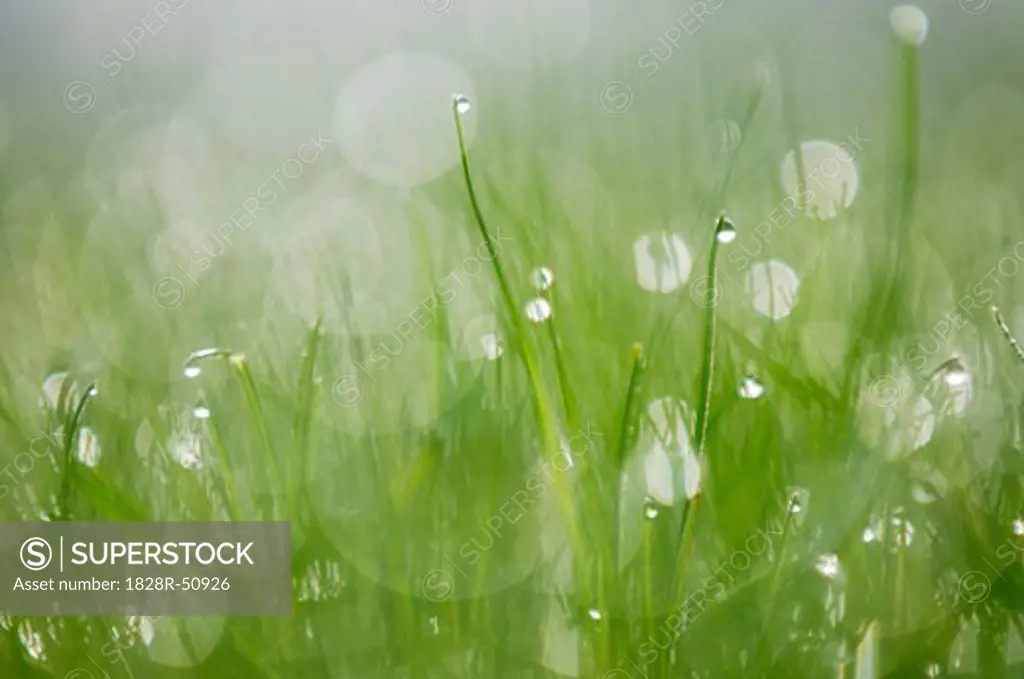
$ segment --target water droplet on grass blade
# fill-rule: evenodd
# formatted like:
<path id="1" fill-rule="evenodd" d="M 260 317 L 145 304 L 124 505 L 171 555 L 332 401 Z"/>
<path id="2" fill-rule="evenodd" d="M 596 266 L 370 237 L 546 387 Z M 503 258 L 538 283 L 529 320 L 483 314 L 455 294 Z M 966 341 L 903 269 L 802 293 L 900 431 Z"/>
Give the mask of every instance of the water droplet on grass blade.
<path id="1" fill-rule="evenodd" d="M 965 366 L 959 358 L 952 358 L 940 367 L 941 374 L 945 383 L 951 387 L 959 387 L 964 385 L 969 382 L 970 376 Z"/>
<path id="2" fill-rule="evenodd" d="M 540 323 L 549 319 L 552 314 L 551 304 L 546 300 L 542 298 L 535 298 L 526 303 L 526 315 L 533 323 Z"/>
<path id="3" fill-rule="evenodd" d="M 1019 517 L 1014 520 L 1012 525 L 1014 534 L 1019 536 L 1024 534 L 1024 518 Z"/>
<path id="4" fill-rule="evenodd" d="M 184 376 L 191 379 L 197 377 L 201 374 L 202 369 L 199 363 L 208 359 L 229 356 L 233 357 L 228 350 L 217 348 L 208 348 L 193 352 L 186 359 L 184 365 Z"/>
<path id="5" fill-rule="evenodd" d="M 601 620 L 602 616 L 601 612 L 597 608 L 592 608 L 588 610 L 588 616 L 593 620 L 597 621 Z"/>
<path id="6" fill-rule="evenodd" d="M 840 569 L 839 557 L 835 554 L 824 554 L 817 558 L 815 566 L 817 571 L 826 577 L 831 578 L 838 576 Z"/>
<path id="7" fill-rule="evenodd" d="M 655 519 L 659 515 L 659 511 L 654 501 L 649 498 L 645 501 L 644 513 L 647 519 Z"/>
<path id="8" fill-rule="evenodd" d="M 862 533 L 862 542 L 867 543 L 876 542 L 881 540 L 883 535 L 881 520 L 876 517 L 872 517 Z"/>
<path id="9" fill-rule="evenodd" d="M 454 105 L 456 112 L 462 115 L 466 114 L 471 108 L 472 104 L 470 100 L 467 96 L 459 94 L 454 96 Z"/>
<path id="10" fill-rule="evenodd" d="M 894 32 L 900 40 L 909 45 L 916 46 L 922 45 L 927 36 L 929 28 L 929 21 L 927 16 L 919 7 L 912 5 L 902 5 L 894 8 L 890 14 L 890 23 Z"/>
<path id="11" fill-rule="evenodd" d="M 756 399 L 761 397 L 765 391 L 764 385 L 754 376 L 747 376 L 741 380 L 738 392 L 741 397 L 745 399 Z"/>
<path id="12" fill-rule="evenodd" d="M 537 289 L 543 291 L 550 289 L 553 283 L 553 271 L 547 267 L 538 267 L 533 270 L 530 277 L 531 284 Z"/>
<path id="13" fill-rule="evenodd" d="M 733 222 L 727 218 L 723 218 L 720 222 L 716 231 L 716 238 L 719 242 L 724 244 L 729 243 L 735 240 L 737 236 L 737 231 Z"/>
<path id="14" fill-rule="evenodd" d="M 802 487 L 792 486 L 787 489 L 788 501 L 788 511 L 790 515 L 800 515 L 800 519 L 805 514 L 810 494 L 808 490 Z"/>
<path id="15" fill-rule="evenodd" d="M 205 405 L 200 403 L 195 406 L 193 410 L 194 416 L 199 419 L 207 419 L 211 416 L 211 412 Z"/>

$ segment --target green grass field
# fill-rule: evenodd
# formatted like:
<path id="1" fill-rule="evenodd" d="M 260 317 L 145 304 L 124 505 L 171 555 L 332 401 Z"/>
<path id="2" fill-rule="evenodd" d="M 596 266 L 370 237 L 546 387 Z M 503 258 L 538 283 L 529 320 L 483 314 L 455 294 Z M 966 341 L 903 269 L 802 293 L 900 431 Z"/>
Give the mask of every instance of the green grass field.
<path id="1" fill-rule="evenodd" d="M 1022 20 L 1007 1 L 928 10 L 933 35 L 915 45 L 916 16 L 864 9 L 837 52 L 814 52 L 796 28 L 787 44 L 780 17 L 755 40 L 738 1 L 709 14 L 687 41 L 670 20 L 687 8 L 674 7 L 628 46 L 612 45 L 581 72 L 553 67 L 503 78 L 476 71 L 473 91 L 429 89 L 424 111 L 379 109 L 381 130 L 399 132 L 403 115 L 438 133 L 393 157 L 325 123 L 242 147 L 229 134 L 200 130 L 167 109 L 111 111 L 79 164 L 61 160 L 51 174 L 18 166 L 33 153 L 25 141 L 11 147 L 3 180 L 0 372 L 0 521 L 289 521 L 292 535 L 292 614 L 288 617 L 0 617 L 0 678 L 122 679 L 442 677 L 753 678 L 1024 677 L 1024 409 L 1024 307 L 1024 223 L 1020 59 L 986 75 L 954 67 L 949 26 L 975 26 L 975 37 Z M 855 14 L 838 7 L 818 10 L 836 32 Z M 829 80 L 837 60 L 857 67 Z"/>

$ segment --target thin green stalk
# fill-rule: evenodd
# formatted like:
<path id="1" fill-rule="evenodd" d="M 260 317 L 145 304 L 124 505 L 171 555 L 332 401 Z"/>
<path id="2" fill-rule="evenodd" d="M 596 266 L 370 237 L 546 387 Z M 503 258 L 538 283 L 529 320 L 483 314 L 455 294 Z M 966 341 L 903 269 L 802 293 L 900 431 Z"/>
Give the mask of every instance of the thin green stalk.
<path id="1" fill-rule="evenodd" d="M 315 397 L 314 386 L 314 371 L 319 345 L 322 338 L 322 317 L 318 317 L 308 334 L 296 392 L 296 403 L 293 426 L 293 432 L 298 460 L 298 478 L 295 478 L 296 465 L 291 462 L 293 456 L 288 456 L 287 468 L 288 518 L 294 521 L 298 520 L 298 504 L 302 486 L 307 481 L 310 467 L 316 469 L 315 465 L 311 465 L 310 431 Z"/>
<path id="2" fill-rule="evenodd" d="M 74 470 L 73 449 L 76 442 L 83 413 L 88 402 L 93 396 L 95 392 L 95 383 L 90 383 L 86 388 L 70 417 L 66 420 L 63 445 L 63 451 L 64 465 L 61 488 L 59 499 L 59 520 L 65 521 L 70 520 L 70 509 Z M 65 382 L 69 381 L 70 377 Z"/>
<path id="3" fill-rule="evenodd" d="M 637 428 L 636 403 L 642 379 L 646 366 L 643 348 L 640 344 L 635 344 L 633 350 L 632 366 L 620 428 L 619 439 L 615 455 L 615 466 L 622 466 L 635 439 Z"/>
<path id="4" fill-rule="evenodd" d="M 649 635 L 653 637 L 654 629 L 654 617 L 655 619 L 653 584 L 652 580 L 653 560 L 653 539 L 654 521 L 646 521 L 644 525 L 643 542 L 644 568 L 644 591 L 645 617 Z"/>
<path id="5" fill-rule="evenodd" d="M 218 452 L 216 459 L 218 473 L 214 480 L 214 485 L 224 502 L 228 512 L 228 516 L 231 521 L 237 521 L 241 515 L 239 509 L 232 469 L 227 459 L 227 452 L 215 424 L 216 415 L 214 413 L 207 421 L 207 427 L 214 445 Z"/>
<path id="6" fill-rule="evenodd" d="M 725 174 L 717 193 L 717 206 L 723 205 L 733 174 L 735 164 L 746 141 L 748 131 L 763 98 L 763 91 L 759 90 L 752 97 L 740 129 L 740 141 L 736 148 L 730 152 Z M 660 352 L 664 342 L 670 338 L 669 332 L 677 318 L 681 315 L 682 311 L 689 308 L 689 303 L 683 302 L 663 325 L 665 327 L 659 335 L 657 328 L 652 332 L 651 355 L 656 355 Z M 713 204 L 702 203 L 699 213 L 702 219 L 708 216 L 708 206 Z M 712 242 L 711 246 L 713 249 L 718 241 L 716 237 Z M 802 156 L 798 151 L 798 159 L 802 164 Z"/>
<path id="7" fill-rule="evenodd" d="M 702 371 L 698 397 L 698 406 L 694 428 L 694 451 L 701 465 L 701 482 L 706 483 L 708 471 L 705 450 L 714 370 L 716 306 L 718 302 L 717 259 L 722 240 L 721 235 L 727 228 L 732 228 L 723 212 L 716 223 L 708 261 L 707 277 L 708 285 L 704 301 L 705 311 L 702 358 Z M 698 515 L 702 493 L 698 492 L 689 505 L 680 534 L 674 577 L 674 605 L 681 605 L 685 595 L 685 580 L 686 570 L 692 550 L 696 519 Z"/>
<path id="8" fill-rule="evenodd" d="M 550 340 L 553 348 L 560 393 L 562 397 L 563 407 L 569 428 L 574 431 L 579 428 L 579 421 L 576 400 L 571 385 L 562 350 L 560 338 L 556 328 L 557 314 L 553 313 L 547 322 Z M 552 300 L 552 308 L 557 308 Z"/>
<path id="9" fill-rule="evenodd" d="M 541 430 L 543 457 L 548 460 L 559 453 L 561 445 L 558 430 L 550 416 L 552 411 L 544 385 L 537 366 L 536 353 L 503 267 L 496 247 L 490 234 L 477 197 L 471 173 L 458 100 L 453 101 L 453 113 L 459 147 L 463 175 L 472 211 L 481 236 L 486 245 L 505 305 L 522 351 L 524 364 L 531 387 L 535 412 Z M 581 559 L 584 553 L 574 505 L 570 496 L 570 489 L 562 475 L 554 475 L 557 500 L 573 546 L 574 553 Z"/>
<path id="10" fill-rule="evenodd" d="M 901 319 L 900 302 L 896 293 L 902 283 L 903 259 L 909 250 L 909 234 L 917 185 L 919 156 L 919 84 L 918 47 L 911 45 L 901 45 L 897 98 L 896 131 L 898 153 L 891 169 L 888 221 L 895 238 L 886 240 L 885 254 L 887 267 L 883 279 L 884 306 L 880 313 L 872 312 L 870 323 L 882 323 Z M 872 331 L 865 340 L 876 339 L 878 328 L 871 326 Z"/>
<path id="11" fill-rule="evenodd" d="M 280 498 L 277 486 L 279 481 L 280 471 L 273 450 L 261 401 L 253 378 L 243 355 L 233 354 L 228 359 L 238 379 L 258 433 L 261 448 L 264 458 L 265 475 L 271 495 L 271 500 L 267 519 L 272 520 L 276 518 L 276 505 Z"/>
<path id="12" fill-rule="evenodd" d="M 707 432 L 707 423 L 710 412 L 711 398 L 711 390 L 713 378 L 715 342 L 716 337 L 715 308 L 719 300 L 716 299 L 717 291 L 717 259 L 721 241 L 719 237 L 727 222 L 723 212 L 716 222 L 715 233 L 709 257 L 707 277 L 708 283 L 705 299 L 705 312 L 702 357 L 703 368 L 699 391 L 697 417 L 694 428 L 695 434 L 695 453 L 699 458 L 704 455 Z"/>
<path id="13" fill-rule="evenodd" d="M 788 507 L 787 499 L 787 516 L 777 559 L 772 571 L 772 578 L 769 593 L 768 609 L 762 619 L 762 628 L 757 645 L 754 660 L 755 671 L 750 675 L 757 678 L 765 675 L 770 658 L 767 643 L 767 632 L 771 627 L 778 595 L 781 578 L 782 567 L 785 559 L 790 526 L 792 522 L 792 512 Z"/>
<path id="14" fill-rule="evenodd" d="M 729 156 L 722 182 L 719 189 L 715 204 L 711 206 L 713 208 L 724 204 L 726 193 L 730 184 L 735 167 L 735 163 L 746 137 L 747 133 L 760 106 L 764 93 L 763 89 L 758 89 L 753 93 L 745 111 L 742 123 L 739 127 L 740 131 L 740 141 L 735 149 L 729 149 Z M 711 216 L 704 212 L 701 217 Z"/>
<path id="15" fill-rule="evenodd" d="M 193 352 L 185 361 L 186 376 L 195 377 L 200 374 L 200 363 L 207 360 L 221 359 L 226 360 L 233 369 L 242 387 L 243 393 L 251 412 L 259 434 L 265 459 L 265 473 L 272 498 L 276 496 L 275 489 L 278 473 L 263 412 L 254 381 L 243 356 L 222 348 L 210 348 Z M 270 508 L 264 508 L 264 513 L 267 518 L 273 518 L 273 500 Z"/>

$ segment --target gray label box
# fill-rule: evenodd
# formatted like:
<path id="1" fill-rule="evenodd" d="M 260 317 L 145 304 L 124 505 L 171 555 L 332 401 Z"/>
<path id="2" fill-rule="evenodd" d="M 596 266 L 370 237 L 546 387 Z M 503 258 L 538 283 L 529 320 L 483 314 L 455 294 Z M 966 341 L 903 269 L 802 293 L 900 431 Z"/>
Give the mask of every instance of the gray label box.
<path id="1" fill-rule="evenodd" d="M 190 615 L 285 616 L 291 613 L 291 546 L 288 522 L 24 522 L 0 524 L 0 615 L 105 615 L 186 616 Z"/>

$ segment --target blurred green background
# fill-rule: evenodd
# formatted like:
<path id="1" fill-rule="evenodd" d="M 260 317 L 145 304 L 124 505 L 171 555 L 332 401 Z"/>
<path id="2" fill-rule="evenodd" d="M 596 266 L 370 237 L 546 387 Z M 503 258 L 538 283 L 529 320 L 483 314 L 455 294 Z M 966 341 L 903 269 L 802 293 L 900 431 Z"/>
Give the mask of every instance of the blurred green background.
<path id="1" fill-rule="evenodd" d="M 1021 361 L 1005 334 L 1024 336 L 1024 203 L 1024 8 L 1008 0 L 921 3 L 916 11 L 879 2 L 680 2 L 416 0 L 288 3 L 105 0 L 96 4 L 16 3 L 0 8 L 0 189 L 2 193 L 0 304 L 0 520 L 290 520 L 294 540 L 291 618 L 0 618 L 0 676 L 88 679 L 131 677 L 890 677 L 1023 675 Z M 483 224 L 473 215 L 454 117 L 461 121 Z M 723 211 L 737 233 L 713 244 Z M 186 364 L 193 351 L 221 348 L 224 355 Z M 40 433 L 56 433 L 53 446 L 26 450 Z"/>

